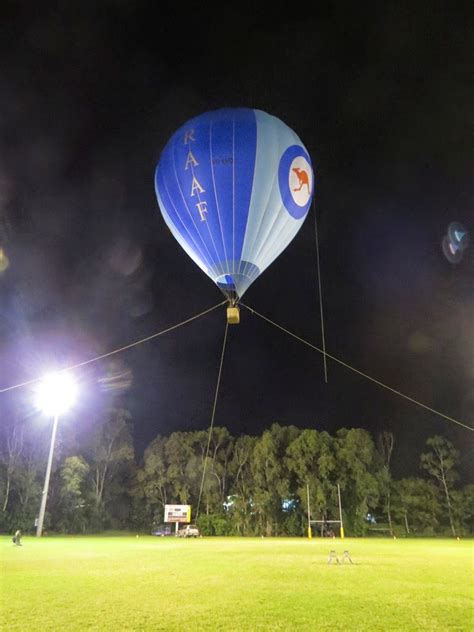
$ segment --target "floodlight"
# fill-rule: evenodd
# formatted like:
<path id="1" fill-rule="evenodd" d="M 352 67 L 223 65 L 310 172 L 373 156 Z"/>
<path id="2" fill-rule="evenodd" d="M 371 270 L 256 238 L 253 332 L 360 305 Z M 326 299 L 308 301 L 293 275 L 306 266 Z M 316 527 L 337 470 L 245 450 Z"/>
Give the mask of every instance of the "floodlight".
<path id="1" fill-rule="evenodd" d="M 71 375 L 65 372 L 60 373 L 54 373 L 46 376 L 37 388 L 36 405 L 40 410 L 49 415 L 58 415 L 64 413 L 75 403 L 77 395 L 77 385 Z"/>
<path id="2" fill-rule="evenodd" d="M 53 426 L 50 447 L 48 461 L 37 526 L 37 536 L 41 537 L 42 533 L 52 465 L 56 434 L 58 425 L 59 415 L 65 412 L 74 404 L 77 394 L 77 385 L 71 375 L 66 372 L 48 374 L 40 383 L 36 390 L 36 406 L 46 414 L 54 416 Z"/>

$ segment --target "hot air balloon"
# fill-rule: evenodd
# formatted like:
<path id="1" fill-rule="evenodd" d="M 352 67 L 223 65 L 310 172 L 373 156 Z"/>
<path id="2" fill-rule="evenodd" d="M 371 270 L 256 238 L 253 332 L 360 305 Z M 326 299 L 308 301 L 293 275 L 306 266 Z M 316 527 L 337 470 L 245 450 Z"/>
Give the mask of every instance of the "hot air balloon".
<path id="1" fill-rule="evenodd" d="M 239 321 L 238 302 L 248 288 L 288 245 L 301 227 L 310 207 L 314 186 L 314 178 L 310 156 L 296 133 L 279 119 L 260 110 L 241 108 L 226 108 L 205 113 L 190 120 L 173 134 L 163 151 L 155 172 L 155 190 L 163 218 L 177 241 L 198 266 L 213 280 L 229 300 L 228 319 L 231 324 Z"/>

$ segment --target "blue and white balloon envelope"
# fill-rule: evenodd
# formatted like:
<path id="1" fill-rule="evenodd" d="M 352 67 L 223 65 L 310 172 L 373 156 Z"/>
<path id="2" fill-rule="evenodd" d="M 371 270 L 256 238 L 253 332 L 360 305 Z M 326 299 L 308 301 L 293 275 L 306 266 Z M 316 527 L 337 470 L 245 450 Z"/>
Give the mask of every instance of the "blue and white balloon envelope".
<path id="1" fill-rule="evenodd" d="M 162 214 L 173 235 L 187 253 L 232 301 L 238 300 L 255 280 L 289 244 L 301 227 L 310 207 L 314 188 L 314 177 L 309 154 L 296 133 L 280 120 L 260 110 L 241 108 L 228 108 L 205 113 L 190 120 L 174 133 L 163 151 L 155 172 L 155 189 Z"/>

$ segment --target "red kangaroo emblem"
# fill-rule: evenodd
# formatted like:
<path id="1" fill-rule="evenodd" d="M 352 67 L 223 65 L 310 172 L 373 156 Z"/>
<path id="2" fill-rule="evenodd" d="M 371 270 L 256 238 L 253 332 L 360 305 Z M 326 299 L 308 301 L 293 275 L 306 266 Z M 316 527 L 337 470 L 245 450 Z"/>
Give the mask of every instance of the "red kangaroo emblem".
<path id="1" fill-rule="evenodd" d="M 299 168 L 293 168 L 292 170 L 294 171 L 298 178 L 300 186 L 298 188 L 294 188 L 293 191 L 300 191 L 304 185 L 306 185 L 308 189 L 308 195 L 310 194 L 309 181 L 308 173 L 304 170 L 302 170 Z"/>

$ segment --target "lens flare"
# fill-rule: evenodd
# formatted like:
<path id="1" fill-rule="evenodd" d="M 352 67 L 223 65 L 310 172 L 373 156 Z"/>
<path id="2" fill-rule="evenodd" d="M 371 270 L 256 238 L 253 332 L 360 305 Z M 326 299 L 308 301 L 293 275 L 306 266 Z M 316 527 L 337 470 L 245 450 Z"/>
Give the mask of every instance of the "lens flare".
<path id="1" fill-rule="evenodd" d="M 9 260 L 4 249 L 0 247 L 0 274 L 6 271 L 6 270 L 9 266 Z"/>
<path id="2" fill-rule="evenodd" d="M 457 222 L 451 222 L 448 227 L 447 235 L 449 239 L 454 246 L 462 251 L 466 250 L 469 245 L 470 238 L 469 237 L 469 233 L 466 229 L 461 223 Z"/>
<path id="3" fill-rule="evenodd" d="M 451 241 L 448 235 L 445 235 L 442 242 L 442 249 L 445 256 L 448 261 L 453 264 L 458 264 L 462 260 L 463 254 L 461 249 L 455 244 Z"/>

